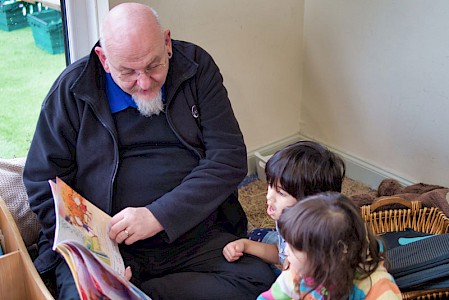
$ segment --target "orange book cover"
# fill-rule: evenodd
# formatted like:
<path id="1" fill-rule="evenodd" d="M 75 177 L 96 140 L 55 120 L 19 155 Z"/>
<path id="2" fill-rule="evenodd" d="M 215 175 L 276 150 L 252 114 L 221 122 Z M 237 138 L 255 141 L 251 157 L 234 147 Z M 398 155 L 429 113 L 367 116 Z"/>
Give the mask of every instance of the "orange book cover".
<path id="1" fill-rule="evenodd" d="M 125 267 L 117 243 L 109 238 L 109 221 L 111 217 L 101 210 L 75 191 L 61 179 L 57 177 L 55 182 L 49 180 L 54 199 L 56 215 L 56 228 L 53 249 L 62 255 L 66 261 L 72 273 L 80 295 L 81 299 L 100 299 L 105 297 L 112 299 L 151 299 L 123 277 Z"/>

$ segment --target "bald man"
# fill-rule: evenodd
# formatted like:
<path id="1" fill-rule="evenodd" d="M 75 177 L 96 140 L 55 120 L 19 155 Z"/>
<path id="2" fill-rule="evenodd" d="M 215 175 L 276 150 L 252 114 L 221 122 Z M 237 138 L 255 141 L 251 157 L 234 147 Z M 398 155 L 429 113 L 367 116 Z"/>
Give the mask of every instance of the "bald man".
<path id="1" fill-rule="evenodd" d="M 60 299 L 79 299 L 71 273 L 63 259 L 51 249 L 54 237 L 55 223 L 54 201 L 47 181 L 58 176 L 98 207 L 112 216 L 109 237 L 118 243 L 126 265 L 131 268 L 131 281 L 154 299 L 255 299 L 258 294 L 268 289 L 274 280 L 273 273 L 268 265 L 257 258 L 249 255 L 234 263 L 228 263 L 222 254 L 222 248 L 229 242 L 246 235 L 247 219 L 237 197 L 237 187 L 247 173 L 246 147 L 218 68 L 209 54 L 201 48 L 191 43 L 171 39 L 170 31 L 162 28 L 156 12 L 146 5 L 135 3 L 124 3 L 113 8 L 104 20 L 100 41 L 89 55 L 67 67 L 55 82 L 44 101 L 25 167 L 24 178 L 31 208 L 37 215 L 42 227 L 39 243 L 39 255 L 34 263 L 41 274 L 55 274 Z"/>

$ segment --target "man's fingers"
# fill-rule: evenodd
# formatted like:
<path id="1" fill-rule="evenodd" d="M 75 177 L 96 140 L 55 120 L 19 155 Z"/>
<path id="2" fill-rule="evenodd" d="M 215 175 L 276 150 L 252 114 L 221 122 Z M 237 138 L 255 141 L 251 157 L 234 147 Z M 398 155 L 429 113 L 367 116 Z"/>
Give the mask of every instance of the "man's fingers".
<path id="1" fill-rule="evenodd" d="M 132 271 L 129 265 L 127 268 L 126 266 L 124 277 L 129 281 L 131 279 L 132 275 Z"/>

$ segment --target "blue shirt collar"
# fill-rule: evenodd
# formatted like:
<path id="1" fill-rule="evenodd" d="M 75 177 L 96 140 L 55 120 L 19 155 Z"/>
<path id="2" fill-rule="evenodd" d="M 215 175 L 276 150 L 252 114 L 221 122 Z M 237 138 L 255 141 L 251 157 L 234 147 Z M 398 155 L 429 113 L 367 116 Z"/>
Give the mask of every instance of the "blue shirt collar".
<path id="1" fill-rule="evenodd" d="M 131 95 L 123 91 L 113 80 L 110 73 L 106 73 L 106 92 L 111 112 L 114 113 L 121 111 L 129 107 L 137 108 L 137 106 L 133 99 Z"/>
<path id="2" fill-rule="evenodd" d="M 106 73 L 106 93 L 110 108 L 111 112 L 114 113 L 124 110 L 129 107 L 137 108 L 137 106 L 133 99 L 131 95 L 125 92 L 116 84 L 112 78 L 110 73 Z M 162 85 L 162 98 L 165 103 L 165 89 Z"/>

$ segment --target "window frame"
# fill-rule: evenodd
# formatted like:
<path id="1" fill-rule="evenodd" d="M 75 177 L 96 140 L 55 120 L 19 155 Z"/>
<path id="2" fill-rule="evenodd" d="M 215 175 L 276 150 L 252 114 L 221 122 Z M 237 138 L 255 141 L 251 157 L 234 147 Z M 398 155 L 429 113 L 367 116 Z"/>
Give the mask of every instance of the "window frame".
<path id="1" fill-rule="evenodd" d="M 94 44 L 98 41 L 100 32 L 100 25 L 103 19 L 109 10 L 109 0 L 60 0 L 61 6 L 62 19 L 65 25 L 64 29 L 66 61 L 67 65 L 90 53 L 91 50 Z"/>

